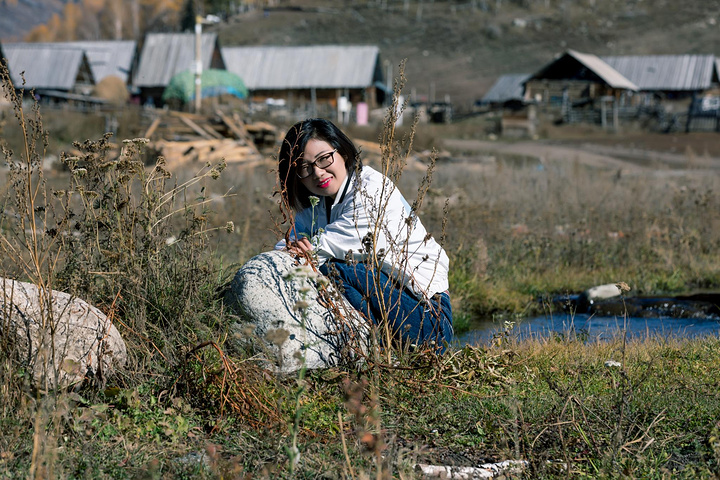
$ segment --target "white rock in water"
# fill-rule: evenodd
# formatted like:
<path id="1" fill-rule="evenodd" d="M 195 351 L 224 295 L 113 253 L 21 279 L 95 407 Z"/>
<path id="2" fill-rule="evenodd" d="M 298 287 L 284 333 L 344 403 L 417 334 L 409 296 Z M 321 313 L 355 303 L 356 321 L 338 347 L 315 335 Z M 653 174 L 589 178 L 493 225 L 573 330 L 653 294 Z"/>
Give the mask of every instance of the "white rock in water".
<path id="1" fill-rule="evenodd" d="M 277 250 L 259 254 L 248 261 L 236 274 L 225 297 L 225 303 L 253 326 L 253 334 L 248 337 L 255 351 L 268 361 L 268 367 L 279 373 L 289 373 L 299 370 L 303 365 L 303 356 L 307 369 L 324 368 L 337 365 L 344 359 L 349 359 L 366 350 L 369 334 L 366 321 L 336 292 L 332 295 L 335 311 L 319 293 L 316 280 L 326 278 L 307 265 L 301 265 L 288 253 Z M 243 332 L 243 323 L 234 327 L 235 332 Z"/>
<path id="2" fill-rule="evenodd" d="M 611 298 L 621 295 L 622 293 L 619 287 L 615 284 L 606 284 L 593 287 L 587 290 L 585 294 L 590 302 Z"/>
<path id="3" fill-rule="evenodd" d="M 14 342 L 18 362 L 31 372 L 34 385 L 42 391 L 71 386 L 81 382 L 88 376 L 106 378 L 114 370 L 124 365 L 127 359 L 126 346 L 119 332 L 102 311 L 84 301 L 69 294 L 55 290 L 43 291 L 34 284 L 0 278 L 3 294 L 0 300 L 0 330 L 4 334 L 10 332 L 9 339 Z"/>

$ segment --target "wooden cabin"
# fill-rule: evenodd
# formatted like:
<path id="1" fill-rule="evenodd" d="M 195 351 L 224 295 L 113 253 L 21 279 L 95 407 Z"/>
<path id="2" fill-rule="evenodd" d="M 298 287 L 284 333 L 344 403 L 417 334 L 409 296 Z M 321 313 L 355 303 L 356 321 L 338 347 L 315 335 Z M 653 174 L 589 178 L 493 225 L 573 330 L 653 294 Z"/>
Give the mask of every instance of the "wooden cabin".
<path id="1" fill-rule="evenodd" d="M 222 47 L 222 53 L 226 68 L 240 76 L 248 89 L 252 102 L 269 104 L 280 102 L 292 109 L 302 108 L 315 109 L 324 106 L 333 109 L 342 109 L 344 101 L 350 107 L 364 101 L 371 110 L 382 104 L 387 94 L 377 46 L 260 46 Z"/>

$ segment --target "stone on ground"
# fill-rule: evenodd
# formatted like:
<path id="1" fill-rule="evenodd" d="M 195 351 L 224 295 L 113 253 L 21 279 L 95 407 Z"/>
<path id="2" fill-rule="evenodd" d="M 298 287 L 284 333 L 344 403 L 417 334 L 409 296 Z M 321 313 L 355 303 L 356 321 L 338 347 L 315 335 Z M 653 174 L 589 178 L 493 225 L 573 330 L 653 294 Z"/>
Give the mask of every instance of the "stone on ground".
<path id="1" fill-rule="evenodd" d="M 41 290 L 35 284 L 0 278 L 0 287 L 3 291 L 0 301 L 0 333 L 15 346 L 16 357 L 20 367 L 25 369 L 31 374 L 34 386 L 42 391 L 68 387 L 77 384 L 90 377 L 100 380 L 107 378 L 110 373 L 125 364 L 127 357 L 126 346 L 117 329 L 102 311 L 84 301 L 69 294 L 54 290 Z"/>
<path id="2" fill-rule="evenodd" d="M 320 295 L 317 284 L 326 282 L 326 278 L 307 265 L 302 265 L 286 252 L 278 250 L 259 254 L 248 261 L 236 274 L 225 297 L 226 304 L 243 318 L 243 323 L 238 323 L 234 329 L 243 340 L 248 340 L 253 349 L 266 363 L 267 367 L 279 373 L 290 373 L 298 370 L 304 365 L 310 369 L 324 368 L 338 365 L 349 359 L 357 358 L 358 353 L 364 351 L 369 334 L 365 321 L 360 316 L 336 291 L 332 296 L 332 302 L 327 302 L 328 295 Z"/>

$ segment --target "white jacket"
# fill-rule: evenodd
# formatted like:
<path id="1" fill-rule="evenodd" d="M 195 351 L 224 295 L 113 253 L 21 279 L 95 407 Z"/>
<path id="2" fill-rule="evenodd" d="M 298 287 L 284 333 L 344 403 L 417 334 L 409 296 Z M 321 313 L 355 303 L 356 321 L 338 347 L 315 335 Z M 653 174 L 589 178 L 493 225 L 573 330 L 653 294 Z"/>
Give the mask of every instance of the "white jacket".
<path id="1" fill-rule="evenodd" d="M 368 166 L 364 166 L 361 171 L 361 181 L 357 182 L 355 172 L 349 172 L 336 197 L 328 215 L 325 199 L 321 198 L 316 206 L 305 209 L 295 216 L 295 235 L 291 232 L 290 239 L 305 235 L 310 238 L 320 265 L 331 258 L 346 260 L 351 257 L 356 261 L 365 259 L 372 250 L 372 238 L 375 237 L 375 250 L 382 259 L 382 271 L 408 287 L 417 295 L 428 297 L 448 289 L 449 260 L 444 250 L 426 231 L 419 219 L 411 211 L 411 207 L 394 184 L 381 173 Z M 276 249 L 285 248 L 285 239 L 276 244 Z M 363 248 L 364 237 L 368 248 Z"/>

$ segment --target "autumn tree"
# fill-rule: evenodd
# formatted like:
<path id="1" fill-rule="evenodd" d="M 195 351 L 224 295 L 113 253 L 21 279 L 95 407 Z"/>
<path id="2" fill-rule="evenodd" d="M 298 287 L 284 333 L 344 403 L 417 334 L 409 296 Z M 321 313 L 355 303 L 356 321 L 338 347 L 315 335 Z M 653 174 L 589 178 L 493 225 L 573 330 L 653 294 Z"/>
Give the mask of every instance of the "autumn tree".
<path id="1" fill-rule="evenodd" d="M 46 24 L 35 27 L 26 37 L 26 41 L 35 42 L 71 41 L 75 40 L 132 39 L 139 40 L 146 32 L 178 31 L 180 24 L 180 13 L 182 9 L 182 0 L 81 0 L 81 3 L 67 3 L 60 14 L 54 14 Z"/>

